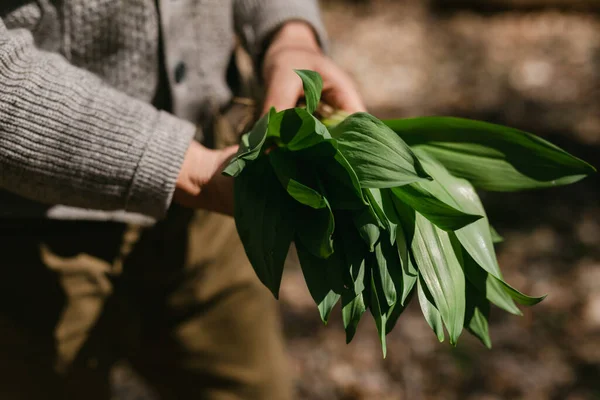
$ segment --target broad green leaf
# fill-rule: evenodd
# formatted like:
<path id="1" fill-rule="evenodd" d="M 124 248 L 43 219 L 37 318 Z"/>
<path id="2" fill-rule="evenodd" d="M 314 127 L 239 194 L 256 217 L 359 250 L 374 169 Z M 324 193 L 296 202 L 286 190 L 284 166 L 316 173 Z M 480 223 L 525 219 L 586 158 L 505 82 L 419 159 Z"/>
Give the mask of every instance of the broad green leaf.
<path id="1" fill-rule="evenodd" d="M 400 303 L 405 306 L 409 303 L 407 301 L 411 292 L 414 288 L 418 277 L 418 272 L 413 259 L 412 256 L 406 257 L 406 263 L 403 259 L 404 254 L 407 250 L 405 246 L 406 246 L 406 242 L 403 244 L 397 242 L 397 246 L 401 261 L 402 265 L 402 277 L 403 287 Z"/>
<path id="2" fill-rule="evenodd" d="M 326 260 L 313 256 L 302 244 L 298 243 L 296 245 L 298 256 L 305 280 L 310 293 L 318 307 L 322 321 L 327 324 L 332 309 L 339 300 L 341 296 L 335 289 L 335 279 L 341 272 L 342 264 L 339 258 L 333 256 Z"/>
<path id="3" fill-rule="evenodd" d="M 504 281 L 497 279 L 498 282 L 504 290 L 506 292 L 511 296 L 511 298 L 521 305 L 532 306 L 537 304 L 544 300 L 548 295 L 544 295 L 539 297 L 534 297 L 526 295 L 511 286 Z M 497 278 L 491 277 L 495 279 Z"/>
<path id="4" fill-rule="evenodd" d="M 415 183 L 391 189 L 392 193 L 404 202 L 426 217 L 432 222 L 442 229 L 448 231 L 457 230 L 482 218 L 480 215 L 468 214 L 461 211 L 447 204 L 438 198 L 427 189 L 433 186 L 438 186 L 438 190 L 443 190 L 440 183 L 436 181 L 431 182 Z"/>
<path id="5" fill-rule="evenodd" d="M 296 216 L 296 233 L 298 240 L 306 247 L 309 252 L 318 257 L 323 258 L 328 258 L 333 252 L 333 235 L 335 228 L 334 214 L 326 198 L 324 196 L 325 208 L 315 209 L 304 206 L 298 206 Z"/>
<path id="6" fill-rule="evenodd" d="M 475 187 L 492 191 L 510 191 L 557 186 L 573 183 L 596 171 L 595 168 L 545 140 L 530 133 L 507 127 L 473 120 L 445 117 L 424 117 L 407 119 L 389 120 L 383 122 L 396 132 L 412 147 L 422 148 L 442 162 L 446 168 L 456 176 L 469 180 Z"/>
<path id="7" fill-rule="evenodd" d="M 397 271 L 397 267 L 390 270 L 398 296 L 396 303 L 387 313 L 386 332 L 390 333 L 395 327 L 399 317 L 404 311 L 409 303 L 416 288 L 418 273 L 415 267 L 409 252 L 410 243 L 406 241 L 405 230 L 409 233 L 411 239 L 414 235 L 415 215 L 415 211 L 404 204 L 399 204 L 401 211 L 399 212 L 396 206 L 396 202 L 401 203 L 399 200 L 395 200 L 391 194 L 385 195 L 390 190 L 385 190 L 381 191 L 384 195 L 384 205 L 387 205 L 386 198 L 392 202 L 392 207 L 386 206 L 387 211 L 386 215 L 392 215 L 391 220 L 398 225 L 396 231 L 396 241 L 393 245 L 398 254 L 398 260 L 400 263 L 400 271 Z M 385 247 L 387 242 L 384 240 L 381 245 Z"/>
<path id="8" fill-rule="evenodd" d="M 380 240 L 375 249 L 375 262 L 373 274 L 385 297 L 380 299 L 382 303 L 385 299 L 388 307 L 393 307 L 397 300 L 396 286 L 402 290 L 402 271 L 398 253 L 388 240 Z"/>
<path id="9" fill-rule="evenodd" d="M 408 301 L 403 304 L 396 302 L 392 308 L 388 312 L 386 318 L 386 334 L 389 334 L 394 328 L 400 316 L 406 308 Z M 412 296 L 415 291 L 415 286 L 413 286 L 410 291 L 407 297 L 410 300 Z"/>
<path id="10" fill-rule="evenodd" d="M 279 136 L 284 147 L 291 151 L 296 151 L 307 150 L 318 145 L 324 145 L 325 147 L 318 150 L 319 153 L 326 151 L 334 152 L 337 145 L 330 133 L 325 126 L 305 109 L 301 108 L 295 108 L 282 111 L 273 116 L 272 122 L 269 125 L 269 130 L 273 132 L 279 132 Z"/>
<path id="11" fill-rule="evenodd" d="M 465 309 L 465 277 L 462 267 L 449 238 L 448 233 L 438 228 L 420 214 L 416 213 L 416 220 L 414 236 L 411 249 L 419 271 L 440 313 L 449 335 L 451 344 L 455 346 L 463 328 Z"/>
<path id="12" fill-rule="evenodd" d="M 248 162 L 253 161 L 259 156 L 266 139 L 269 126 L 269 120 L 275 115 L 275 110 L 272 108 L 269 113 L 265 114 L 262 118 L 258 120 L 251 131 L 243 136 L 238 152 L 230 161 L 227 167 L 224 169 L 223 174 L 233 177 L 239 176 Z"/>
<path id="13" fill-rule="evenodd" d="M 388 228 L 389 232 L 390 242 L 392 244 L 396 243 L 398 233 L 397 232 L 401 223 L 400 221 L 400 217 L 398 214 L 394 205 L 393 195 L 390 189 L 380 189 L 381 198 L 381 202 L 380 206 L 387 220 Z"/>
<path id="14" fill-rule="evenodd" d="M 382 310 L 386 315 L 386 332 L 390 332 L 396 324 L 398 318 L 404 310 L 406 305 L 405 301 L 414 287 L 414 280 L 412 276 L 406 276 L 404 267 L 401 260 L 402 256 L 396 244 L 389 241 L 389 232 L 382 232 L 383 236 L 377 245 L 375 251 L 376 268 L 374 273 L 376 277 L 376 284 L 382 295 L 380 299 L 385 297 L 386 301 L 387 311 L 384 306 Z M 401 240 L 405 240 L 401 229 L 398 229 Z M 407 268 L 412 268 L 416 277 L 417 272 L 412 265 Z"/>
<path id="15" fill-rule="evenodd" d="M 497 261 L 489 227 L 489 222 L 482 204 L 472 185 L 465 180 L 453 176 L 435 159 L 419 150 L 417 154 L 435 180 L 441 184 L 439 188 L 432 188 L 437 196 L 441 198 L 450 205 L 466 213 L 484 216 L 482 218 L 454 232 L 463 246 L 478 264 L 488 272 L 501 280 L 502 276 Z"/>
<path id="16" fill-rule="evenodd" d="M 333 157 L 324 157 L 319 160 L 317 167 L 319 172 L 319 176 L 327 190 L 328 199 L 333 209 L 352 210 L 356 210 L 368 205 L 365 199 L 357 176 L 351 166 L 338 149 Z"/>
<path id="17" fill-rule="evenodd" d="M 284 264 L 294 234 L 295 224 L 293 217 L 298 206 L 279 184 L 267 158 L 258 158 L 253 164 L 248 164 L 244 170 L 234 181 L 235 209 L 235 221 L 238 233 L 248 258 L 261 281 L 269 288 L 277 299 L 278 295 Z"/>
<path id="18" fill-rule="evenodd" d="M 323 81 L 320 75 L 316 72 L 308 70 L 295 70 L 296 74 L 302 79 L 305 97 L 306 101 L 307 111 L 311 114 L 313 114 L 317 108 L 320 100 L 321 94 L 323 87 Z"/>
<path id="19" fill-rule="evenodd" d="M 504 290 L 515 300 L 522 304 L 531 305 L 539 303 L 545 297 L 530 297 L 523 294 L 504 282 L 496 257 L 489 224 L 484 208 L 473 186 L 465 180 L 453 176 L 438 162 L 429 155 L 423 154 L 422 150 L 417 150 L 417 153 L 432 176 L 444 187 L 446 200 L 464 212 L 482 215 L 483 218 L 454 232 L 468 255 L 482 268 L 499 281 Z"/>
<path id="20" fill-rule="evenodd" d="M 300 203 L 315 209 L 325 208 L 327 204 L 325 199 L 321 193 L 304 183 L 316 180 L 309 175 L 315 173 L 311 170 L 307 170 L 301 171 L 298 166 L 297 161 L 290 152 L 283 149 L 276 149 L 268 154 L 269 160 L 279 180 L 290 196 L 291 196 Z"/>
<path id="21" fill-rule="evenodd" d="M 352 166 L 363 188 L 386 188 L 400 186 L 429 178 L 417 158 L 403 140 L 376 118 L 366 113 L 357 113 L 350 116 L 331 130 L 332 136 L 336 139 L 340 151 Z"/>
<path id="22" fill-rule="evenodd" d="M 394 204 L 394 208 L 398 217 L 400 222 L 396 235 L 396 244 L 402 268 L 402 275 L 403 286 L 400 304 L 407 305 L 406 301 L 409 295 L 413 290 L 418 276 L 418 272 L 409 251 L 412 246 L 412 242 L 415 232 L 415 225 L 416 215 L 415 210 L 410 207 L 395 197 L 390 196 Z"/>
<path id="23" fill-rule="evenodd" d="M 499 280 L 494 277 L 481 268 L 463 248 L 462 260 L 465 273 L 468 282 L 469 282 L 484 296 L 495 305 L 504 310 L 515 315 L 523 315 L 510 296 L 502 287 Z"/>
<path id="24" fill-rule="evenodd" d="M 336 251 L 341 252 L 344 268 L 344 275 L 342 279 L 346 287 L 347 291 L 354 295 L 362 293 L 365 288 L 364 281 L 366 266 L 366 259 L 369 254 L 369 250 L 350 220 L 350 216 L 345 213 L 343 214 L 337 213 L 336 218 L 339 223 L 339 234 L 335 237 Z"/>
<path id="25" fill-rule="evenodd" d="M 486 297 L 477 290 L 471 283 L 467 281 L 466 288 L 466 302 L 465 327 L 468 331 L 481 340 L 481 341 L 486 347 L 491 349 L 492 345 L 489 333 L 489 328 L 488 323 L 490 311 L 490 304 Z"/>
<path id="26" fill-rule="evenodd" d="M 516 306 L 512 297 L 505 289 L 505 285 L 500 280 L 488 273 L 486 273 L 477 265 L 473 262 L 476 267 L 485 274 L 485 288 L 486 298 L 499 307 L 515 315 L 522 315 L 522 313 Z M 536 303 L 533 301 L 532 305 Z"/>
<path id="27" fill-rule="evenodd" d="M 381 227 L 388 231 L 390 230 L 390 223 L 383 209 L 383 203 L 381 191 L 378 189 L 364 189 L 365 196 L 368 200 L 368 202 L 378 220 Z"/>
<path id="28" fill-rule="evenodd" d="M 500 243 L 504 241 L 504 239 L 497 231 L 494 227 L 490 225 L 489 227 L 492 240 L 493 243 L 495 244 Z"/>
<path id="29" fill-rule="evenodd" d="M 322 302 L 318 305 L 318 309 L 322 320 L 325 325 L 327 325 L 331 312 L 334 307 L 338 302 L 341 297 L 340 295 L 332 291 L 330 291 Z"/>
<path id="30" fill-rule="evenodd" d="M 371 207 L 364 207 L 364 208 L 353 213 L 353 222 L 360 235 L 368 246 L 370 252 L 373 252 L 380 237 L 380 232 L 379 221 L 377 217 L 374 213 Z"/>
<path id="31" fill-rule="evenodd" d="M 342 315 L 344 326 L 346 333 L 346 343 L 350 343 L 355 335 L 358 324 L 362 316 L 366 310 L 366 307 L 362 292 L 355 296 L 344 293 L 342 296 Z"/>
<path id="32" fill-rule="evenodd" d="M 427 322 L 434 332 L 440 342 L 443 342 L 445 338 L 442 320 L 440 313 L 436 307 L 432 298 L 422 278 L 417 281 L 419 303 L 423 314 Z"/>
<path id="33" fill-rule="evenodd" d="M 383 300 L 379 298 L 373 275 L 371 273 L 370 280 L 370 288 L 371 288 L 369 308 L 374 318 L 379 335 L 381 343 L 383 355 L 383 358 L 386 358 L 387 353 L 386 338 L 386 320 L 387 316 L 382 312 L 381 303 Z"/>
<path id="34" fill-rule="evenodd" d="M 462 261 L 469 279 L 482 293 L 486 294 L 487 298 L 495 304 L 504 309 L 516 315 L 521 315 L 521 313 L 514 304 L 513 300 L 522 305 L 532 306 L 542 301 L 547 296 L 535 297 L 527 296 L 506 283 L 503 279 L 499 279 L 485 271 L 471 256 L 462 245 Z M 480 283 L 485 281 L 485 290 L 479 289 L 484 286 Z M 457 236 L 453 236 L 453 243 L 458 243 L 458 239 L 454 240 Z M 461 247 L 459 244 L 454 247 Z"/>

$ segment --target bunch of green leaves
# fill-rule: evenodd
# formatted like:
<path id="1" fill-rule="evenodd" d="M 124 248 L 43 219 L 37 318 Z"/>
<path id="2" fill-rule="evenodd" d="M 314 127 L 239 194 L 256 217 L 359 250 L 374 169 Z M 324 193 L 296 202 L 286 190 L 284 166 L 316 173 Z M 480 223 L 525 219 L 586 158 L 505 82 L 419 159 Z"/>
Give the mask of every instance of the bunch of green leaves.
<path id="1" fill-rule="evenodd" d="M 594 171 L 593 167 L 540 138 L 519 130 L 467 119 L 433 117 L 382 121 L 367 113 L 356 113 L 326 125 L 314 116 L 323 86 L 321 78 L 315 71 L 297 71 L 303 82 L 307 106 L 279 111 L 271 110 L 242 139 L 240 150 L 223 173 L 235 177 L 235 222 L 248 257 L 260 280 L 278 297 L 285 259 L 294 241 L 306 283 L 325 324 L 334 306 L 340 302 L 347 343 L 351 341 L 363 314 L 369 309 L 377 327 L 385 357 L 387 336 L 415 293 L 426 321 L 441 342 L 447 337 L 454 346 L 464 328 L 490 347 L 488 324 L 491 303 L 515 315 L 522 314 L 516 304 L 535 305 L 544 297 L 530 297 L 513 288 L 504 280 L 496 259 L 494 244 L 501 239 L 491 226 L 475 189 L 506 191 L 540 188 L 576 182 Z"/>

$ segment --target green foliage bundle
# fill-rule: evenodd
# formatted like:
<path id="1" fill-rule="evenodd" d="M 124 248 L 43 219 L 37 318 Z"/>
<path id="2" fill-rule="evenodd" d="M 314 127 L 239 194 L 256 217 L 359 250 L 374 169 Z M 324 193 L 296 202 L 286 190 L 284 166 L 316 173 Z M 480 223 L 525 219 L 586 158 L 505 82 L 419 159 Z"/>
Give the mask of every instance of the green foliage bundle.
<path id="1" fill-rule="evenodd" d="M 322 121 L 314 116 L 322 91 L 322 78 L 315 71 L 297 71 L 304 84 L 306 107 L 267 113 L 243 139 L 239 151 L 223 173 L 235 177 L 235 222 L 248 257 L 259 278 L 277 298 L 285 260 L 291 243 L 295 243 L 305 280 L 323 321 L 327 322 L 333 307 L 340 301 L 347 342 L 352 340 L 362 315 L 369 310 L 375 320 L 385 356 L 386 337 L 415 293 L 426 320 L 441 342 L 447 335 L 454 346 L 464 328 L 477 337 L 488 347 L 492 346 L 487 325 L 491 303 L 513 314 L 522 314 L 516 304 L 533 305 L 544 299 L 523 294 L 505 282 L 497 262 L 493 244 L 501 239 L 491 227 L 475 189 L 494 191 L 513 191 L 562 185 L 575 182 L 595 171 L 593 167 L 540 138 L 526 132 L 483 122 L 457 118 L 431 117 L 382 121 L 366 113 L 358 113 L 336 120 Z"/>

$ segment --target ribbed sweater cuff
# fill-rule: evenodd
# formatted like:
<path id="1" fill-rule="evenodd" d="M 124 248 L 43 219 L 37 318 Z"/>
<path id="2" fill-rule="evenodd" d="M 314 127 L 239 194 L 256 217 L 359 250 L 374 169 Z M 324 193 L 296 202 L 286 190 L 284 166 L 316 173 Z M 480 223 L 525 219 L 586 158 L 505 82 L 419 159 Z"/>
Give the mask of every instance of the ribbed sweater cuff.
<path id="1" fill-rule="evenodd" d="M 177 178 L 187 149 L 194 135 L 196 130 L 194 125 L 164 112 L 160 112 L 154 131 L 150 136 L 143 154 L 136 168 L 127 200 L 126 210 L 160 218 L 164 216 L 171 202 Z"/>
<path id="2" fill-rule="evenodd" d="M 324 51 L 327 51 L 328 43 L 327 35 L 321 17 L 319 7 L 317 1 L 297 0 L 275 1 L 271 0 L 252 0 L 245 3 L 253 3 L 256 11 L 253 21 L 255 48 L 251 50 L 255 59 L 259 58 L 264 50 L 263 47 L 270 35 L 284 23 L 293 20 L 303 21 L 312 26 L 319 42 Z"/>

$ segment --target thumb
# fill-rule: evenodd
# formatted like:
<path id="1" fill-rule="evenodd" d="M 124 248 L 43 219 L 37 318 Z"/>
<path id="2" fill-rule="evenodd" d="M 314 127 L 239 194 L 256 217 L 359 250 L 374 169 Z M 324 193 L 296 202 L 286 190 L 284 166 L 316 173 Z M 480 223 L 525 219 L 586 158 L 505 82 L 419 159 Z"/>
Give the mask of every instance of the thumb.
<path id="1" fill-rule="evenodd" d="M 235 155 L 237 152 L 239 148 L 239 146 L 235 145 L 231 146 L 218 150 L 218 156 L 217 161 L 219 164 L 219 170 L 220 170 L 224 169 L 229 162 Z"/>
<path id="2" fill-rule="evenodd" d="M 268 84 L 263 109 L 263 115 L 267 113 L 272 106 L 278 111 L 280 111 L 295 107 L 302 94 L 302 82 L 293 74 L 280 73 L 274 73 Z"/>

